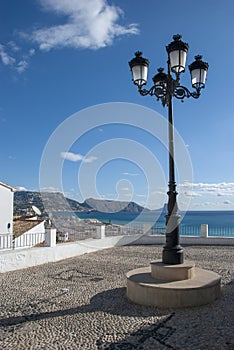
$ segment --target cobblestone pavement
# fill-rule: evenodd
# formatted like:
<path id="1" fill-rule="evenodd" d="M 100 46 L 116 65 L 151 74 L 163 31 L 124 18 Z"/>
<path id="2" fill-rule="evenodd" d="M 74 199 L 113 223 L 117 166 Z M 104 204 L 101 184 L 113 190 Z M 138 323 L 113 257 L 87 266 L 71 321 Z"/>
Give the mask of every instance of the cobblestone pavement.
<path id="1" fill-rule="evenodd" d="M 223 288 L 222 298 L 207 306 L 175 310 L 139 306 L 128 302 L 125 296 L 125 275 L 127 271 L 144 266 L 148 266 L 150 261 L 161 258 L 162 247 L 157 246 L 130 246 L 112 248 L 57 262 L 17 271 L 0 274 L 1 295 L 0 314 L 0 349 L 14 350 L 29 349 L 33 350 L 40 349 L 53 350 L 67 349 L 71 350 L 80 349 L 112 350 L 119 349 L 125 350 L 138 349 L 148 350 L 153 349 L 172 349 L 217 350 L 234 349 L 234 290 L 233 273 L 234 247 L 201 247 L 193 246 L 185 248 L 186 259 L 195 261 L 197 267 L 213 270 L 221 275 Z"/>

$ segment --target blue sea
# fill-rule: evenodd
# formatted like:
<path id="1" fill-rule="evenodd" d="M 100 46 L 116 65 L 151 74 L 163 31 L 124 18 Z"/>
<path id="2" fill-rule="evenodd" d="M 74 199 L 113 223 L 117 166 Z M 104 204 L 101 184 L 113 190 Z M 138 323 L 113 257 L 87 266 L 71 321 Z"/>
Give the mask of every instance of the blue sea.
<path id="1" fill-rule="evenodd" d="M 157 222 L 160 223 L 165 223 L 165 213 L 160 214 L 156 211 L 151 211 L 149 212 L 144 212 L 142 216 L 138 216 L 140 215 L 135 213 L 121 212 L 110 213 L 96 212 L 91 212 L 87 213 L 83 212 L 76 213 L 77 216 L 82 219 L 87 218 L 95 218 L 103 222 L 107 222 L 111 221 L 111 223 L 119 224 L 124 225 L 136 220 L 137 221 L 143 223 L 151 223 L 155 222 L 154 219 L 158 217 Z M 185 213 L 180 213 L 182 219 L 182 223 L 188 225 L 204 224 L 222 226 L 234 226 L 234 211 L 189 211 Z"/>
<path id="2" fill-rule="evenodd" d="M 209 235 L 216 236 L 234 237 L 234 211 L 188 211 L 185 213 L 181 212 L 181 222 L 180 229 L 182 236 L 186 231 L 186 234 L 196 235 L 200 235 L 200 224 L 208 224 L 209 228 Z M 77 212 L 76 214 L 80 219 L 95 218 L 102 222 L 122 225 L 126 225 L 130 224 L 134 225 L 141 224 L 148 224 L 156 228 L 154 229 L 165 229 L 165 212 L 157 211 L 153 211 L 145 212 L 140 215 L 136 213 L 121 212 L 109 213 L 95 211 L 93 212 Z M 70 215 L 75 213 L 56 213 L 60 215 Z"/>

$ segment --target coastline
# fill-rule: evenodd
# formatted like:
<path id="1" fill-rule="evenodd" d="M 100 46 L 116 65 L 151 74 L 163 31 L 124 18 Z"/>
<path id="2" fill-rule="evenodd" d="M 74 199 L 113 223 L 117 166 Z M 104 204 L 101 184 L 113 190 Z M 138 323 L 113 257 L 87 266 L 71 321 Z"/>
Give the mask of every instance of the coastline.
<path id="1" fill-rule="evenodd" d="M 68 224 L 70 228 L 82 224 L 82 222 L 90 223 L 91 225 L 95 223 L 109 225 L 130 226 L 136 229 L 145 225 L 151 226 L 154 233 L 160 232 L 164 232 L 166 222 L 164 213 L 153 212 L 149 212 L 141 214 L 121 212 L 113 213 L 103 213 L 96 211 L 90 212 L 52 212 L 52 221 L 56 221 L 56 227 L 65 226 Z M 199 236 L 201 231 L 201 225 L 208 225 L 209 229 L 209 235 L 214 236 L 234 237 L 234 211 L 188 211 L 183 217 L 181 214 L 181 220 L 180 229 L 181 235 L 190 235 Z"/>
<path id="2" fill-rule="evenodd" d="M 121 222 L 130 222 L 133 220 L 140 223 L 156 223 L 156 221 L 159 223 L 164 223 L 166 213 L 159 211 L 151 211 L 142 213 L 124 212 L 101 212 L 93 210 L 94 211 L 61 211 L 51 212 L 52 216 L 70 216 L 74 215 L 81 219 L 95 218 L 101 222 L 110 220 L 114 223 Z M 226 224 L 234 226 L 234 210 L 232 211 L 194 211 L 180 212 L 181 218 L 182 218 L 181 223 L 186 224 L 213 224 L 226 225 Z"/>

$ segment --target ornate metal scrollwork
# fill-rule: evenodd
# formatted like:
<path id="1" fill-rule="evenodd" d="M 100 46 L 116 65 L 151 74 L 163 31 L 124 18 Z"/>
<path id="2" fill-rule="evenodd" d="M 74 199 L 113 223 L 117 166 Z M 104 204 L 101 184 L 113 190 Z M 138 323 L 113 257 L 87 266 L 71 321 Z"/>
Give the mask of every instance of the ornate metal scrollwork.
<path id="1" fill-rule="evenodd" d="M 143 88 L 141 87 L 140 86 L 138 90 L 141 95 L 144 96 L 148 95 L 153 96 L 154 94 L 154 88 L 156 87 L 152 86 L 150 90 L 145 89 L 141 89 Z"/>
<path id="2" fill-rule="evenodd" d="M 185 97 L 186 98 L 192 97 L 195 98 L 199 98 L 200 94 L 200 92 L 199 90 L 192 92 L 191 92 L 185 87 L 180 85 L 176 87 L 173 92 L 173 96 L 183 101 Z"/>
<path id="3" fill-rule="evenodd" d="M 196 89 L 196 91 L 191 92 L 185 87 L 181 85 L 179 85 L 177 81 L 170 78 L 168 80 L 166 84 L 165 83 L 161 85 L 153 85 L 149 90 L 145 89 L 142 89 L 142 87 L 139 87 L 139 92 L 142 96 L 151 95 L 149 96 L 154 96 L 158 99 L 156 100 L 161 100 L 161 101 L 163 105 L 164 106 L 168 104 L 169 96 L 171 95 L 182 101 L 186 98 L 192 97 L 196 99 L 199 98 L 200 94 L 200 89 Z"/>

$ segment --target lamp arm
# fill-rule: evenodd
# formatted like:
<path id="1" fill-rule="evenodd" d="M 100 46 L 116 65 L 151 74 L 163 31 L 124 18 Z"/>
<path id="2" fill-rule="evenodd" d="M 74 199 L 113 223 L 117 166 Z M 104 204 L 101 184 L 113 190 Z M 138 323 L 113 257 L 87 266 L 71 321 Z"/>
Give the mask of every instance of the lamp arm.
<path id="1" fill-rule="evenodd" d="M 140 86 L 138 89 L 139 93 L 143 96 L 149 95 L 151 96 L 155 96 L 159 102 L 160 99 L 163 105 L 164 106 L 168 104 L 168 95 L 166 86 L 162 85 L 163 86 L 158 85 L 160 86 L 153 85 L 149 90 L 145 89 L 142 89 Z"/>
<path id="2" fill-rule="evenodd" d="M 156 93 L 154 93 L 155 86 L 152 86 L 149 90 L 145 89 L 142 89 L 142 86 L 138 86 L 138 91 L 140 94 L 140 95 L 144 96 L 148 95 L 152 96 Z"/>
<path id="3" fill-rule="evenodd" d="M 176 87 L 173 92 L 173 96 L 183 101 L 185 97 L 186 98 L 192 97 L 196 99 L 200 97 L 200 88 L 197 88 L 196 91 L 190 92 L 189 89 L 184 86 L 179 85 L 179 86 Z"/>

